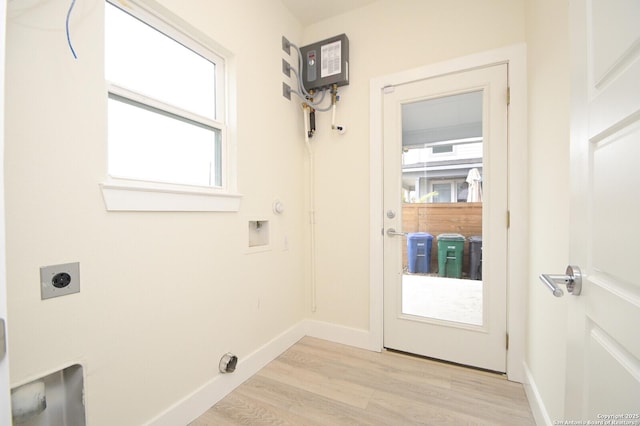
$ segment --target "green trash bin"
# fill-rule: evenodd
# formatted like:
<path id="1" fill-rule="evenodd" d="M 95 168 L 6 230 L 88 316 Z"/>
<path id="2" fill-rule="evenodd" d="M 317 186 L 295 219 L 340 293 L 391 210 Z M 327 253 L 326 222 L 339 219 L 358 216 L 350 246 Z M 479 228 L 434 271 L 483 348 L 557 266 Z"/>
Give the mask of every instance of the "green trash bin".
<path id="1" fill-rule="evenodd" d="M 443 277 L 458 278 L 462 278 L 462 266 L 464 247 L 465 237 L 459 234 L 441 234 L 437 236 L 438 244 L 438 254 L 439 276 Z"/>

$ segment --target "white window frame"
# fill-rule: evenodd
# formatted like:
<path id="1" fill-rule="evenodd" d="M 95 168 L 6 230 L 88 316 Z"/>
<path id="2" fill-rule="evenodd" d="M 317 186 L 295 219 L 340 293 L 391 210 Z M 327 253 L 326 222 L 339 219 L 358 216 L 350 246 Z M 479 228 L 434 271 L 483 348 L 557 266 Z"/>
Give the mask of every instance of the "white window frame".
<path id="1" fill-rule="evenodd" d="M 107 211 L 239 211 L 241 195 L 237 193 L 235 142 L 233 132 L 229 131 L 227 123 L 234 122 L 234 111 L 228 108 L 230 53 L 192 26 L 162 6 L 153 1 L 128 0 L 125 8 L 122 2 L 107 0 L 106 1 L 139 19 L 188 48 L 210 60 L 216 64 L 216 118 L 213 122 L 221 131 L 221 154 L 222 182 L 221 186 L 213 187 L 196 186 L 126 179 L 109 176 L 100 185 Z M 153 106 L 156 100 L 140 99 L 140 95 L 129 91 L 107 81 L 105 103 L 110 93 L 140 101 Z M 161 109 L 171 111 L 172 107 L 164 104 Z"/>

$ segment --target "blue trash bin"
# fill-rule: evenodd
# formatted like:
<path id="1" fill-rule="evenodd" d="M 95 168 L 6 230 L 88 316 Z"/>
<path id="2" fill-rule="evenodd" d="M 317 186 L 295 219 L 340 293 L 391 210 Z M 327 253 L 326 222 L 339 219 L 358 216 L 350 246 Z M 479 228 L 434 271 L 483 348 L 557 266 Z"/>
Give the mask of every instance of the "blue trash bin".
<path id="1" fill-rule="evenodd" d="M 430 261 L 433 236 L 431 234 L 422 232 L 416 233 L 408 233 L 407 238 L 408 273 L 428 273 L 430 270 Z"/>

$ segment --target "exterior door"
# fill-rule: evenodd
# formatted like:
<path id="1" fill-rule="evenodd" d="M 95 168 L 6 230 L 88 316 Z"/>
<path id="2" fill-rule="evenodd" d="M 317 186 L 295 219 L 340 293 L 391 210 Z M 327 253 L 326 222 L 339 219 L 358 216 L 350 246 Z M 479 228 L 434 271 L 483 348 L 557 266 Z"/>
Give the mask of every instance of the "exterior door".
<path id="1" fill-rule="evenodd" d="M 0 0 L 0 20 L 3 24 L 0 31 L 0 149 L 0 425 L 11 425 L 9 366 L 8 354 L 6 351 L 6 320 L 7 318 L 6 289 L 5 256 L 4 200 L 4 101 L 5 40 L 6 16 L 6 0 Z"/>
<path id="2" fill-rule="evenodd" d="M 637 268 L 640 231 L 638 220 L 640 177 L 640 43 L 640 2 L 620 0 L 576 0 L 571 2 L 572 84 L 571 165 L 572 188 L 571 193 L 570 261 L 581 268 L 583 274 L 582 293 L 576 296 L 566 294 L 569 310 L 569 333 L 567 355 L 567 385 L 565 407 L 567 419 L 603 422 L 594 424 L 640 424 L 640 281 Z"/>
<path id="3" fill-rule="evenodd" d="M 507 64 L 501 64 L 431 78 L 387 88 L 383 97 L 384 177 L 384 347 L 501 372 L 506 371 L 507 160 Z M 409 208 L 421 208 L 428 212 L 440 204 L 450 211 L 477 208 L 481 208 L 481 218 L 477 229 L 465 228 L 466 217 L 450 225 L 447 235 L 437 233 L 436 213 L 425 213 L 432 221 L 417 233 L 407 233 Z M 465 177 L 458 185 L 451 177 L 451 171 L 463 167 L 482 171 L 482 203 L 461 193 L 472 189 L 464 185 Z M 473 261 L 459 250 L 471 250 L 470 238 L 476 234 L 482 235 L 481 256 L 482 278 L 469 273 Z M 478 101 L 478 123 L 463 118 L 475 113 L 468 104 Z M 430 129 L 406 128 L 417 119 L 432 124 Z M 416 262 L 424 261 L 429 243 L 431 247 L 429 266 L 415 269 Z M 447 187 L 446 197 L 434 190 L 440 188 L 438 182 Z M 407 161 L 408 156 L 419 158 L 428 154 L 434 157 Z M 481 147 L 477 155 L 462 155 L 475 149 Z M 456 116 L 462 117 L 460 123 L 450 119 Z M 462 272 L 460 268 L 462 261 L 466 265 Z M 480 260 L 476 258 L 476 272 Z"/>

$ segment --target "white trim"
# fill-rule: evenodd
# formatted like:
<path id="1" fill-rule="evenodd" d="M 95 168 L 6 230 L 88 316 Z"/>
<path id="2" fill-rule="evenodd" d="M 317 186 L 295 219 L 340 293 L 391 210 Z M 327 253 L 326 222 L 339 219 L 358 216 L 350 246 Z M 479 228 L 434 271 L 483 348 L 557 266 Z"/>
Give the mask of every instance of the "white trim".
<path id="1" fill-rule="evenodd" d="M 529 192 L 528 179 L 527 105 L 527 86 L 526 45 L 513 46 L 509 53 L 509 72 L 510 98 L 508 140 L 509 138 L 508 177 L 508 193 L 510 217 L 510 227 L 508 235 L 507 318 L 507 330 L 509 334 L 509 350 L 507 354 L 507 373 L 509 380 L 520 382 L 525 381 L 524 368 L 525 353 L 527 331 L 526 326 L 528 306 L 527 301 L 527 286 L 521 284 L 529 280 L 528 263 L 528 237 L 529 219 L 528 196 Z"/>
<path id="2" fill-rule="evenodd" d="M 536 425 L 552 425 L 552 422 L 549 416 L 541 396 L 533 378 L 533 376 L 526 363 L 523 363 L 523 368 L 525 376 L 524 388 Z"/>
<path id="3" fill-rule="evenodd" d="M 215 121 L 226 122 L 226 107 L 227 61 L 232 54 L 223 47 L 193 26 L 154 0 L 130 0 L 126 2 L 114 0 L 106 0 L 106 2 L 145 23 L 176 42 L 184 46 L 211 62 L 215 65 L 216 116 Z"/>
<path id="4" fill-rule="evenodd" d="M 139 104 L 150 107 L 154 109 L 163 111 L 175 116 L 180 117 L 189 121 L 195 122 L 209 128 L 222 130 L 225 126 L 224 123 L 201 115 L 172 104 L 170 104 L 154 98 L 120 86 L 114 83 L 107 81 L 107 87 L 109 95 L 114 95 L 115 99 L 121 102 L 126 102 L 125 100 L 133 101 L 134 104 Z"/>
<path id="5" fill-rule="evenodd" d="M 236 371 L 232 374 L 219 374 L 195 391 L 162 412 L 145 424 L 147 426 L 172 426 L 178 424 L 188 424 L 196 419 L 218 402 L 305 336 L 313 337 L 372 351 L 381 351 L 381 346 L 377 344 L 374 331 L 362 330 L 314 320 L 302 320 L 297 324 L 279 335 L 246 357 L 240 357 Z M 532 406 L 533 413 L 537 421 L 541 418 L 548 419 L 535 385 L 529 386 L 525 383 L 525 389 L 531 405 L 533 401 L 540 406 L 541 411 L 535 411 L 536 407 Z M 522 370 L 526 372 L 527 383 L 533 383 L 531 375 L 525 364 Z"/>
<path id="6" fill-rule="evenodd" d="M 382 95 L 385 88 L 459 71 L 507 62 L 509 69 L 509 85 L 511 89 L 508 136 L 509 142 L 509 208 L 511 215 L 511 225 L 509 232 L 507 291 L 507 327 L 510 337 L 510 346 L 507 355 L 507 373 L 509 380 L 520 382 L 524 380 L 523 362 L 525 357 L 526 309 L 526 286 L 518 285 L 527 281 L 528 270 L 526 261 L 528 224 L 526 114 L 526 45 L 518 44 L 451 60 L 372 79 L 370 83 L 370 287 L 370 324 L 369 339 L 371 344 L 379 350 L 383 347 L 383 212 L 382 185 Z"/>
<path id="7" fill-rule="evenodd" d="M 236 121 L 235 60 L 232 53 L 154 0 L 130 0 L 126 2 L 114 0 L 106 0 L 106 2 L 140 19 L 189 49 L 206 58 L 216 65 L 216 119 L 212 120 L 143 96 L 106 81 L 107 92 L 123 97 L 135 100 L 220 130 L 222 134 L 222 187 L 209 188 L 122 179 L 110 177 L 100 185 L 107 211 L 197 211 L 238 212 L 240 207 L 241 195 L 237 193 L 237 153 L 235 129 Z"/>
<path id="8" fill-rule="evenodd" d="M 4 28 L 7 22 L 6 17 L 6 9 L 7 5 L 5 0 L 0 0 L 0 22 L 3 23 L 3 28 L 0 32 L 0 102 L 0 108 L 3 112 L 0 116 L 0 318 L 5 320 L 4 328 L 6 340 L 6 354 L 0 361 L 0 425 L 7 425 L 11 424 L 11 403 L 10 396 L 8 323 L 7 314 L 6 255 L 5 206 L 4 157 L 5 149 L 4 136 L 5 132 L 4 123 L 5 87 L 5 48 L 6 36 Z"/>
<path id="9" fill-rule="evenodd" d="M 174 185 L 148 182 L 111 179 L 107 182 L 101 183 L 100 186 L 107 211 L 182 211 L 235 212 L 239 211 L 242 194 L 223 192 L 210 188 Z"/>
<path id="10" fill-rule="evenodd" d="M 380 352 L 381 347 L 372 343 L 369 331 L 367 330 L 352 328 L 324 322 L 312 320 L 305 320 L 305 334 L 308 336 L 330 341 L 363 349 Z"/>
<path id="11" fill-rule="evenodd" d="M 305 334 L 305 325 L 303 321 L 287 330 L 246 357 L 240 357 L 235 372 L 231 374 L 219 374 L 204 385 L 145 424 L 152 426 L 171 426 L 183 424 L 188 424 L 197 418 L 219 401 L 302 338 Z"/>
<path id="12" fill-rule="evenodd" d="M 383 214 L 384 205 L 383 200 L 383 161 L 382 148 L 383 144 L 382 95 L 386 85 L 378 79 L 372 79 L 370 83 L 370 204 L 370 252 L 369 259 L 370 269 L 369 273 L 370 281 L 370 289 L 369 293 L 370 303 L 369 315 L 370 337 L 371 344 L 382 351 L 383 345 L 384 316 L 383 311 L 383 282 L 384 270 L 383 263 L 384 259 L 383 252 L 384 231 Z"/>
<path id="13" fill-rule="evenodd" d="M 105 0 L 112 5 L 126 12 L 156 29 L 168 37 L 179 43 L 215 64 L 216 84 L 216 120 L 225 122 L 226 79 L 227 69 L 226 65 L 231 53 L 226 49 L 189 23 L 178 16 L 154 0 L 130 0 L 125 2 L 120 0 Z"/>
<path id="14" fill-rule="evenodd" d="M 147 426 L 171 426 L 181 424 L 188 424 L 197 418 L 219 401 L 302 338 L 308 336 L 370 350 L 380 350 L 380 348 L 375 349 L 370 346 L 370 333 L 366 330 L 357 329 L 311 320 L 303 320 L 297 324 L 279 335 L 246 357 L 240 357 L 236 370 L 233 374 L 219 374 L 204 385 L 146 423 Z"/>

